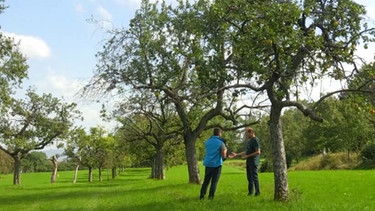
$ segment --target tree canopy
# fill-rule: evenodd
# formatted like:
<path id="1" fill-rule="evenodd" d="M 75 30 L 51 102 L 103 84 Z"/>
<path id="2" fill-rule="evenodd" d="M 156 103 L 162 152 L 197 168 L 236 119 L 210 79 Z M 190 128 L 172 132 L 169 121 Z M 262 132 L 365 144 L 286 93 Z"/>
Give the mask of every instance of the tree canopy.
<path id="1" fill-rule="evenodd" d="M 88 93 L 99 90 L 105 92 L 116 91 L 126 98 L 138 97 L 141 93 L 162 94 L 166 102 L 173 104 L 181 122 L 188 164 L 190 182 L 198 182 L 199 176 L 196 159 L 195 142 L 204 129 L 209 128 L 213 119 L 220 116 L 222 121 L 237 124 L 242 114 L 254 114 L 256 109 L 269 107 L 269 119 L 270 143 L 272 151 L 275 180 L 275 200 L 286 201 L 289 197 L 285 149 L 280 116 L 284 108 L 295 107 L 306 116 L 315 121 L 322 122 L 325 116 L 318 116 L 314 103 L 301 100 L 301 87 L 314 89 L 316 82 L 324 78 L 330 78 L 334 80 L 351 80 L 354 73 L 359 72 L 356 50 L 360 44 L 366 45 L 374 40 L 374 29 L 369 27 L 364 20 L 365 8 L 351 0 L 316 1 L 312 0 L 299 1 L 261 0 L 250 1 L 244 0 L 223 0 L 209 1 L 199 0 L 193 3 L 186 1 L 178 1 L 178 7 L 167 6 L 163 0 L 160 4 L 145 0 L 127 29 L 119 29 L 109 32 L 112 36 L 97 55 L 98 61 L 97 72 L 86 89 Z M 252 100 L 243 100 L 240 107 L 237 100 L 248 97 Z M 358 85 L 350 91 L 357 90 L 363 85 Z"/>
<path id="2" fill-rule="evenodd" d="M 21 161 L 30 151 L 42 149 L 47 146 L 60 139 L 67 134 L 70 128 L 73 124 L 74 119 L 79 116 L 79 111 L 75 110 L 76 105 L 63 102 L 59 99 L 54 97 L 50 94 L 43 94 L 41 97 L 32 90 L 28 90 L 26 99 L 22 100 L 13 98 L 10 98 L 11 102 L 8 106 L 3 106 L 3 111 L 0 117 L 0 149 L 11 156 L 14 160 L 14 184 L 19 184 L 20 182 Z"/>

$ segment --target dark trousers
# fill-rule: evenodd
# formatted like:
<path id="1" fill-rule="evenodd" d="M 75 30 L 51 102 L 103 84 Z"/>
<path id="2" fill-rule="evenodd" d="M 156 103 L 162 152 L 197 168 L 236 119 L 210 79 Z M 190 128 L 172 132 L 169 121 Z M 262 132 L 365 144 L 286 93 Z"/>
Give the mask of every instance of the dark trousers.
<path id="1" fill-rule="evenodd" d="M 255 195 L 259 195 L 260 194 L 260 190 L 258 178 L 258 166 L 251 162 L 246 164 L 246 169 L 248 184 L 248 194 L 253 194 L 254 186 L 255 188 Z"/>
<path id="2" fill-rule="evenodd" d="M 221 174 L 221 171 L 222 167 L 220 166 L 218 167 L 213 167 L 215 168 L 209 167 L 205 167 L 205 175 L 203 183 L 201 187 L 200 194 L 200 198 L 202 199 L 206 194 L 209 183 L 211 182 L 209 193 L 209 197 L 211 200 L 214 196 L 219 178 Z"/>

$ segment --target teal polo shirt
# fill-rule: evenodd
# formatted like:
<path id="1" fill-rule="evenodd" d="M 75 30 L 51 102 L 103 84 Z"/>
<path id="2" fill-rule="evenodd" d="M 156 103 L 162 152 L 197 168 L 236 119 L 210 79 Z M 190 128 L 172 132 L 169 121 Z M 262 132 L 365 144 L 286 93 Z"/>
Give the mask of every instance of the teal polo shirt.
<path id="1" fill-rule="evenodd" d="M 217 167 L 222 166 L 223 162 L 221 151 L 226 148 L 224 143 L 220 137 L 218 136 L 211 136 L 205 143 L 206 154 L 204 158 L 203 165 L 207 167 Z"/>

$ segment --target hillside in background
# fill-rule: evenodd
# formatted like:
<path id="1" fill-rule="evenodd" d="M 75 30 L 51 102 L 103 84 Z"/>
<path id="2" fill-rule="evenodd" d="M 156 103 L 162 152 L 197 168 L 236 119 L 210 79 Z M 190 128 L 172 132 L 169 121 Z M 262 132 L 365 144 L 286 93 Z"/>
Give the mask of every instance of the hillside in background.
<path id="1" fill-rule="evenodd" d="M 361 168 L 362 164 L 362 162 L 358 155 L 353 153 L 351 154 L 345 153 L 341 152 L 343 153 L 330 153 L 323 157 L 323 155 L 317 155 L 306 159 L 296 164 L 289 168 L 290 171 L 299 170 L 328 170 L 351 169 L 356 169 Z"/>

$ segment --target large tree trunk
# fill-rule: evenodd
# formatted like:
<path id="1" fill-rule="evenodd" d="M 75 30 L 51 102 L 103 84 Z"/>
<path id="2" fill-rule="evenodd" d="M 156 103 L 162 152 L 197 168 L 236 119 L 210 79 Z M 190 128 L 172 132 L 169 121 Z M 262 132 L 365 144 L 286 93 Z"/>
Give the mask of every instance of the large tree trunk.
<path id="1" fill-rule="evenodd" d="M 57 182 L 56 181 L 57 172 L 58 166 L 58 162 L 55 156 L 51 156 L 53 157 L 50 159 L 53 165 L 52 173 L 50 182 L 53 183 Z"/>
<path id="2" fill-rule="evenodd" d="M 287 201 L 289 198 L 289 190 L 288 186 L 286 157 L 283 138 L 281 124 L 280 119 L 282 108 L 274 105 L 271 105 L 271 113 L 269 127 L 270 130 L 271 144 L 273 158 L 274 176 L 274 200 L 279 201 Z"/>
<path id="3" fill-rule="evenodd" d="M 115 179 L 117 176 L 117 167 L 113 167 L 111 170 L 112 175 L 112 179 Z"/>
<path id="4" fill-rule="evenodd" d="M 163 147 L 159 147 L 156 151 L 157 151 L 152 168 L 152 172 L 151 177 L 154 179 L 164 180 L 165 178 L 164 165 L 165 157 L 164 152 L 162 148 Z"/>
<path id="5" fill-rule="evenodd" d="M 100 167 L 98 168 L 99 174 L 99 181 L 102 182 L 102 167 Z"/>
<path id="6" fill-rule="evenodd" d="M 74 174 L 73 183 L 76 183 L 77 179 L 78 172 L 79 168 L 79 164 L 78 163 L 75 169 Z"/>
<path id="7" fill-rule="evenodd" d="M 185 150 L 187 163 L 188 169 L 189 179 L 189 183 L 200 184 L 199 166 L 198 163 L 195 146 L 195 139 L 189 138 L 190 137 L 186 138 L 185 139 Z"/>
<path id="8" fill-rule="evenodd" d="M 92 167 L 89 167 L 88 170 L 89 170 L 89 174 L 88 181 L 91 182 L 92 182 Z"/>
<path id="9" fill-rule="evenodd" d="M 21 166 L 21 159 L 16 156 L 12 156 L 14 160 L 14 166 L 13 183 L 15 185 L 19 185 L 20 183 Z"/>

